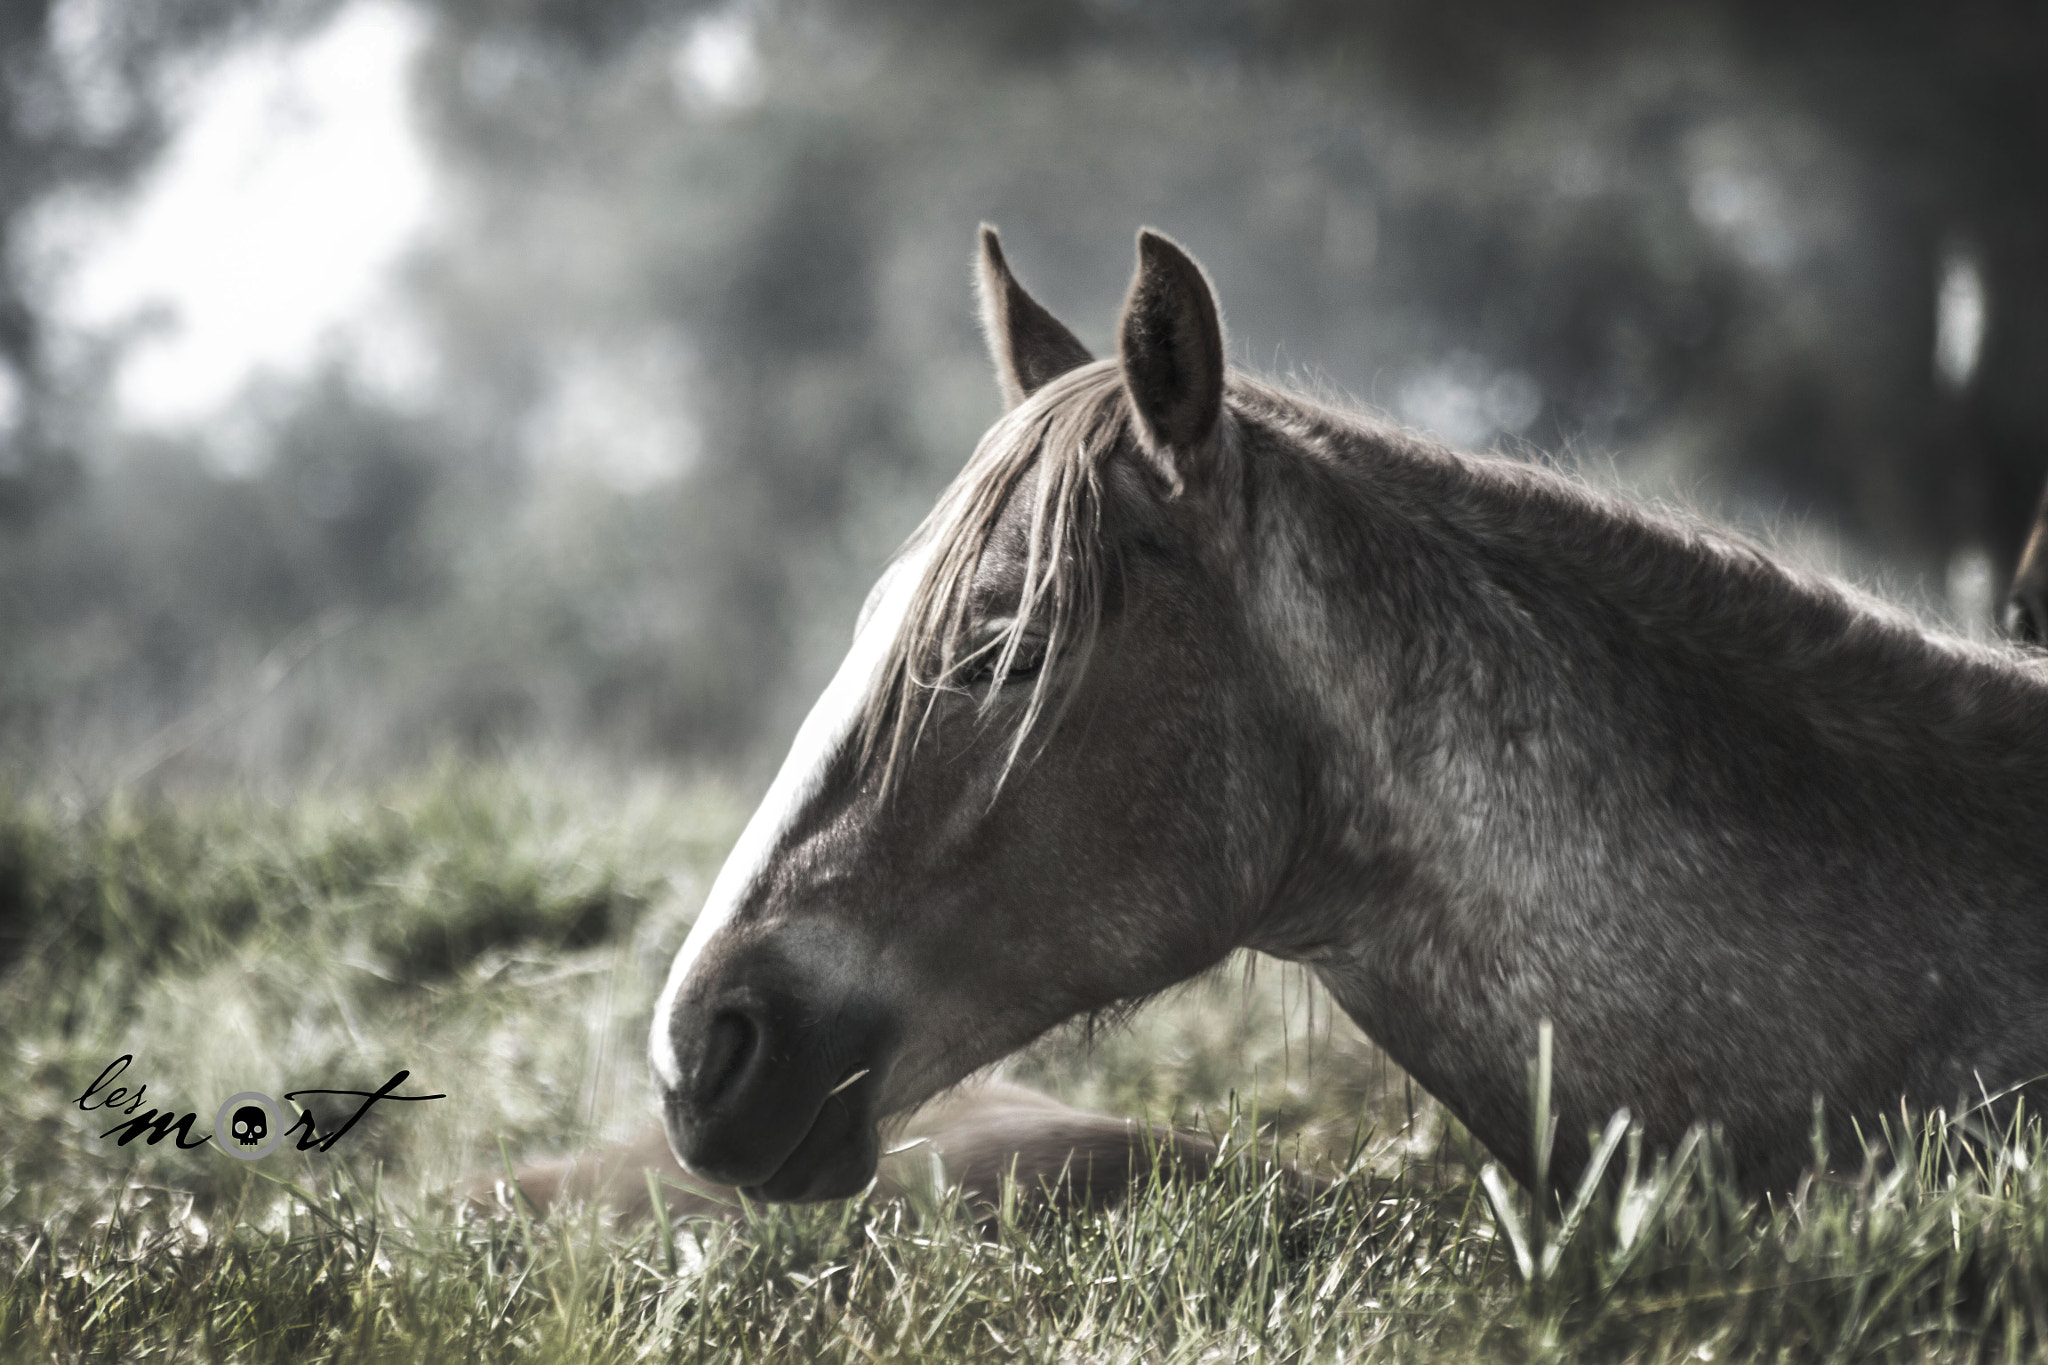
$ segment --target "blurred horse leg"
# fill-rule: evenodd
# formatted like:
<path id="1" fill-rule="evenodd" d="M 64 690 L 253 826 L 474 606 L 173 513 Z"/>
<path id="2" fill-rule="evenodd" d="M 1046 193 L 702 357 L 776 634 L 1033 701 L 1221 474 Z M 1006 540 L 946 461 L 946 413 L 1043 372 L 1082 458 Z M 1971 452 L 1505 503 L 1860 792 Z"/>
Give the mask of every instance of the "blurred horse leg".
<path id="1" fill-rule="evenodd" d="M 1137 1120 L 1080 1110 L 1039 1092 L 999 1079 L 982 1079 L 948 1091 L 909 1116 L 880 1167 L 873 1197 L 886 1201 L 941 1184 L 958 1190 L 969 1207 L 986 1214 L 998 1206 L 1005 1177 L 1015 1178 L 1020 1206 L 1034 1209 L 1106 1207 L 1157 1179 L 1201 1180 L 1214 1172 L 1218 1154 L 1214 1143 L 1198 1136 Z M 659 1124 L 627 1140 L 570 1157 L 527 1165 L 516 1173 L 518 1192 L 541 1215 L 564 1203 L 594 1204 L 627 1219 L 650 1213 L 650 1171 L 673 1216 L 735 1217 L 743 1204 L 737 1190 L 692 1176 L 677 1161 Z M 500 1177 L 470 1183 L 465 1196 L 478 1208 L 510 1208 L 511 1182 Z M 1284 1167 L 1305 1193 L 1322 1183 Z"/>
<path id="2" fill-rule="evenodd" d="M 510 1179 L 503 1175 L 471 1181 L 460 1190 L 472 1208 L 490 1211 L 510 1210 L 516 1194 L 532 1212 L 543 1216 L 563 1204 L 590 1204 L 627 1219 L 646 1217 L 651 1211 L 649 1173 L 662 1191 L 672 1217 L 736 1215 L 741 1203 L 735 1190 L 689 1175 L 672 1154 L 664 1130 L 657 1122 L 626 1140 L 575 1155 L 526 1164 Z"/>

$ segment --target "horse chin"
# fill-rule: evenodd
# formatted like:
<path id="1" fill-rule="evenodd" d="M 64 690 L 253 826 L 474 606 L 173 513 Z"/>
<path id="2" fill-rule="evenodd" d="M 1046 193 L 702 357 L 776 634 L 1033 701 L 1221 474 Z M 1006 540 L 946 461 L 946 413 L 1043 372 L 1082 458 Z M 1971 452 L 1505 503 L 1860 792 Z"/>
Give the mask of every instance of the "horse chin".
<path id="1" fill-rule="evenodd" d="M 875 1124 L 858 1116 L 854 1106 L 836 1102 L 836 1097 L 826 1102 L 809 1130 L 774 1173 L 759 1184 L 741 1188 L 747 1196 L 769 1202 L 792 1203 L 814 1202 L 847 1198 L 860 1193 L 875 1176 L 879 1159 L 879 1131 Z"/>

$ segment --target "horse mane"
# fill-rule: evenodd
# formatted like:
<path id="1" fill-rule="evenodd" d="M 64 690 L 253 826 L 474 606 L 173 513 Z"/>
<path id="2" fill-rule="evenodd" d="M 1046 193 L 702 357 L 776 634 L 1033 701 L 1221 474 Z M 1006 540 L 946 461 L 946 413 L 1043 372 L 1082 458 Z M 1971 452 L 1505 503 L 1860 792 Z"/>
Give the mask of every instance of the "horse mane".
<path id="1" fill-rule="evenodd" d="M 1227 380 L 1227 409 L 1288 438 L 1286 442 L 1343 482 L 1369 480 L 1376 500 L 1415 501 L 1478 540 L 1547 545 L 1551 571 L 1598 581 L 1612 601 L 1670 624 L 1695 647 L 1725 649 L 1758 665 L 1776 650 L 1832 673 L 1815 654 L 1819 639 L 1853 637 L 1897 661 L 1916 654 L 1934 669 L 1882 687 L 1835 675 L 1826 690 L 1850 693 L 1875 716 L 1923 706 L 1962 670 L 1982 684 L 1996 677 L 2031 694 L 2048 682 L 2048 660 L 1998 643 L 1966 640 L 1931 624 L 1897 602 L 1813 569 L 1768 543 L 1667 505 L 1648 506 L 1564 472 L 1504 457 L 1459 452 L 1364 413 L 1233 371 Z M 881 786 L 886 792 L 941 692 L 962 689 L 969 670 L 991 671 L 979 711 L 987 717 L 1021 648 L 1036 629 L 1045 639 L 1045 657 L 1016 726 L 996 785 L 999 792 L 1032 735 L 1061 712 L 1056 675 L 1083 668 L 1098 636 L 1113 551 L 1102 532 L 1104 462 L 1134 436 L 1133 413 L 1118 364 L 1099 360 L 1052 380 L 995 424 L 905 547 L 932 551 L 860 720 L 860 762 L 881 758 Z M 1034 466 L 1038 469 L 1021 597 L 1005 627 L 990 637 L 969 640 L 971 586 L 998 517 Z M 1385 484 L 1396 467 L 1405 471 L 1407 498 Z M 1577 538 L 1557 538 L 1559 520 L 1578 524 Z"/>
<path id="2" fill-rule="evenodd" d="M 1108 555 L 1101 529 L 1103 460 L 1131 435 L 1131 408 L 1117 363 L 1101 360 L 1051 380 L 994 425 L 905 547 L 930 546 L 931 554 L 860 719 L 861 764 L 882 757 L 881 786 L 886 792 L 941 692 L 963 689 L 966 672 L 987 665 L 993 672 L 979 709 L 986 716 L 1035 625 L 1044 633 L 1045 653 L 996 785 L 998 792 L 1031 734 L 1050 711 L 1057 719 L 1053 680 L 1063 659 L 1084 667 L 1100 626 Z M 1027 558 L 1021 594 L 1005 630 L 978 642 L 966 639 L 972 583 L 997 519 L 1034 464 L 1039 473 L 1027 539 Z"/>
<path id="3" fill-rule="evenodd" d="M 1600 571 L 1579 576 L 1636 608 L 1648 604 L 1707 633 L 1725 629 L 1753 645 L 1759 624 L 1736 585 L 1745 585 L 1784 607 L 1858 621 L 1924 647 L 1937 657 L 1991 667 L 2032 682 L 2048 681 L 2048 655 L 1997 639 L 1974 638 L 1888 587 L 1858 581 L 1838 570 L 1819 567 L 1769 534 L 1739 530 L 1692 506 L 1630 494 L 1572 468 L 1515 454 L 1457 450 L 1334 396 L 1301 393 L 1269 381 L 1232 373 L 1228 393 L 1232 410 L 1283 432 L 1295 448 L 1348 483 L 1368 487 L 1373 501 L 1454 526 L 1474 543 L 1516 543 L 1543 555 L 1560 571 L 1596 564 Z M 1406 489 L 1390 492 L 1388 474 L 1401 469 Z M 1572 530 L 1560 538 L 1553 528 L 1568 520 Z"/>

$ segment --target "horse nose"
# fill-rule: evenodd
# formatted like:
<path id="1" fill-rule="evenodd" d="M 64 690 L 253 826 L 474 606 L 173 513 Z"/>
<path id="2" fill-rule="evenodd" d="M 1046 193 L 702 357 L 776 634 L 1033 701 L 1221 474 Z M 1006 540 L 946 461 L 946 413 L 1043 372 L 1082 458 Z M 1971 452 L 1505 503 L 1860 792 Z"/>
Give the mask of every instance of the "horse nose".
<path id="1" fill-rule="evenodd" d="M 807 1181 L 827 1151 L 851 1150 L 849 1133 L 872 1124 L 865 1107 L 872 1099 L 872 1088 L 842 1086 L 849 1073 L 877 1067 L 889 1043 L 891 1015 L 867 990 L 847 984 L 844 951 L 827 957 L 822 934 L 807 939 L 790 935 L 728 950 L 674 993 L 654 1049 L 663 1118 L 675 1155 L 697 1175 L 740 1187 L 761 1186 L 775 1178 L 809 1133 L 814 1145 L 775 1189 L 810 1190 Z"/>
<path id="2" fill-rule="evenodd" d="M 703 1054 L 697 1071 L 694 1101 L 699 1108 L 707 1110 L 714 1108 L 741 1087 L 745 1078 L 765 1056 L 766 1029 L 752 1017 L 738 1009 L 725 1009 L 714 1015 L 705 1032 Z"/>
<path id="3" fill-rule="evenodd" d="M 747 1091 L 749 1085 L 768 1060 L 770 1023 L 766 1009 L 734 1004 L 715 1010 L 700 1028 L 687 1029 L 687 1036 L 677 1038 L 677 1053 L 681 1066 L 676 1087 L 665 1097 L 670 1107 L 699 1115 L 710 1115 Z M 683 1021 L 677 1020 L 671 1026 L 685 1033 Z"/>

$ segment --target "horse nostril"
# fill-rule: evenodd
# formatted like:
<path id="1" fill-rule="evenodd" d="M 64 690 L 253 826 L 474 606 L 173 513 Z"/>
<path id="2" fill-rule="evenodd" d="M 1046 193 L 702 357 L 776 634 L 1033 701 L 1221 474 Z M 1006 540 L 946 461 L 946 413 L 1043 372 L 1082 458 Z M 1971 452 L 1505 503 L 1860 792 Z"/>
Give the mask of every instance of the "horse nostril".
<path id="1" fill-rule="evenodd" d="M 707 1108 L 715 1105 L 734 1087 L 749 1068 L 749 1064 L 760 1043 L 761 1031 L 752 1019 L 740 1012 L 728 1010 L 714 1016 L 707 1029 L 705 1048 L 699 1072 L 697 1091 L 699 1104 Z"/>

